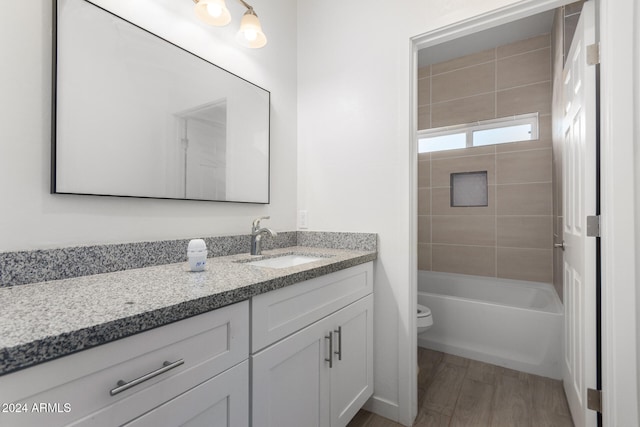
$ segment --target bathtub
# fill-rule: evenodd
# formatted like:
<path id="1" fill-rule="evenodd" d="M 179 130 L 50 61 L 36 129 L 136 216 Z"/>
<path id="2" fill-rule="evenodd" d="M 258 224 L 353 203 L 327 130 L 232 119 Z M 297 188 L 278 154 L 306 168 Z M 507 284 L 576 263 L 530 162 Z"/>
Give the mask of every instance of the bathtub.
<path id="1" fill-rule="evenodd" d="M 549 284 L 426 271 L 418 271 L 418 303 L 430 307 L 434 322 L 433 327 L 417 336 L 419 346 L 558 380 L 562 377 L 561 365 L 562 345 L 563 307 L 553 286 Z"/>

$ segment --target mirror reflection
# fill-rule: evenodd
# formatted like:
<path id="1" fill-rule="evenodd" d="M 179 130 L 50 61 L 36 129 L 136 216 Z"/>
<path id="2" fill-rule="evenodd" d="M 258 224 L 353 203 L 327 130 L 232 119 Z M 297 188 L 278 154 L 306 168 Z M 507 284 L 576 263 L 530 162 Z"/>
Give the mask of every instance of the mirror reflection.
<path id="1" fill-rule="evenodd" d="M 56 25 L 55 112 L 53 193 L 62 193 L 265 203 L 269 203 L 269 92 L 194 55 L 84 0 L 58 0 Z"/>

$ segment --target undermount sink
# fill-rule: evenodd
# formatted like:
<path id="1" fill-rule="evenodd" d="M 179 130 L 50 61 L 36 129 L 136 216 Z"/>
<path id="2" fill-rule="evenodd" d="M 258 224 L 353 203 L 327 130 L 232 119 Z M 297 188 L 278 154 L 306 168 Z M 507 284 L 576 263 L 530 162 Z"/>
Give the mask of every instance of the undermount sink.
<path id="1" fill-rule="evenodd" d="M 321 257 L 302 255 L 291 254 L 283 256 L 264 259 L 255 261 L 248 262 L 246 264 L 260 267 L 275 268 L 287 268 L 304 264 L 324 259 Z"/>

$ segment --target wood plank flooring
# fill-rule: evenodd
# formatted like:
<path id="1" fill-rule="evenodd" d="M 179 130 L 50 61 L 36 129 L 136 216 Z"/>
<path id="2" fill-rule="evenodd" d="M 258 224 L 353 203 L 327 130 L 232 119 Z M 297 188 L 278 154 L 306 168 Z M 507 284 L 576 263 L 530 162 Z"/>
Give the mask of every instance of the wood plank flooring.
<path id="1" fill-rule="evenodd" d="M 420 370 L 418 378 L 418 413 L 413 427 L 573 427 L 561 381 L 546 378 L 435 351 L 418 348 L 418 359 Z M 346 427 L 401 427 L 401 425 L 372 413 L 361 410 Z"/>

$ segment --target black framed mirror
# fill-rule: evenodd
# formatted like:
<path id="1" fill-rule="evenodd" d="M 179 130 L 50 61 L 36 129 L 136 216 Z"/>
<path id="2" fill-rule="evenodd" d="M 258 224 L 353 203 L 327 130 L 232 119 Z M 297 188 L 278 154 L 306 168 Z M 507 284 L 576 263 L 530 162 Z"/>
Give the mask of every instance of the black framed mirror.
<path id="1" fill-rule="evenodd" d="M 260 203 L 269 203 L 270 92 L 205 60 L 86 0 L 57 0 L 54 10 L 53 108 L 52 127 L 52 193 Z"/>

